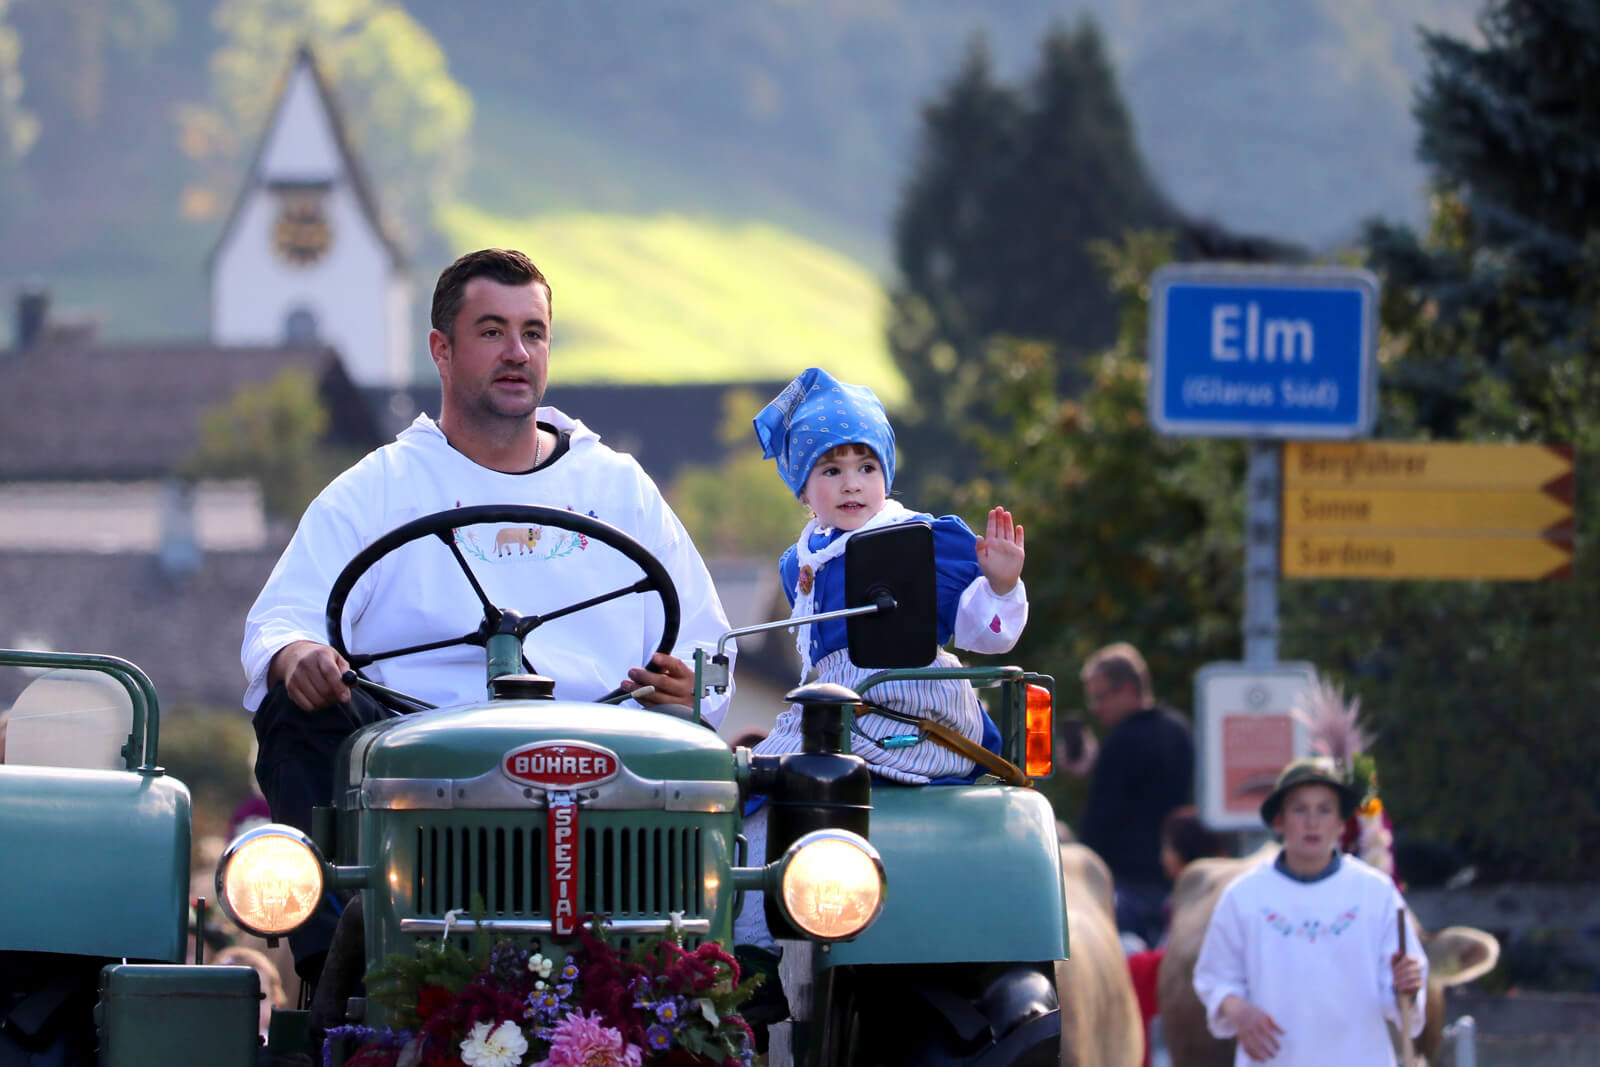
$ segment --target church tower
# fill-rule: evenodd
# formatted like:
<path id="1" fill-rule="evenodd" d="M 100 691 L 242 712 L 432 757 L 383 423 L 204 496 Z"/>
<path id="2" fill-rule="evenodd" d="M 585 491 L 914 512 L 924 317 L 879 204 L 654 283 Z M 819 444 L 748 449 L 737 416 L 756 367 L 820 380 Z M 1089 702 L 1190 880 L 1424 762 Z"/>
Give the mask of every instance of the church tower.
<path id="1" fill-rule="evenodd" d="M 296 57 L 209 264 L 211 339 L 217 345 L 325 344 L 335 348 L 354 383 L 371 388 L 403 387 L 411 382 L 411 294 L 399 248 L 383 229 L 373 196 L 346 139 L 335 100 L 317 68 L 311 50 L 303 47 Z"/>

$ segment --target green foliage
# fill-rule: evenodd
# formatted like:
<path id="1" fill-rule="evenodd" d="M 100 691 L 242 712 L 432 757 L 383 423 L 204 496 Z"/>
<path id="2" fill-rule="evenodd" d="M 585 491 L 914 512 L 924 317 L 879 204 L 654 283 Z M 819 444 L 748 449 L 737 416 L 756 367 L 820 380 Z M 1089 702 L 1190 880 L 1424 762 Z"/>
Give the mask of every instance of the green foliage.
<path id="1" fill-rule="evenodd" d="M 794 539 L 808 515 L 779 477 L 773 462 L 763 458 L 751 427 L 752 416 L 769 400 L 750 390 L 731 390 L 726 394 L 719 436 L 730 453 L 719 466 L 688 466 L 676 477 L 666 496 L 701 553 L 706 556 L 756 556 L 775 560 Z"/>
<path id="2" fill-rule="evenodd" d="M 419 993 L 430 987 L 437 987 L 453 995 L 459 994 L 480 974 L 489 971 L 494 942 L 493 935 L 484 929 L 474 929 L 467 938 L 418 939 L 415 953 L 392 953 L 366 976 L 366 983 L 371 999 L 394 1013 L 394 1022 L 398 1028 L 415 1029 L 423 1020 L 419 1014 Z M 473 894 L 469 916 L 476 919 L 486 916 L 487 910 L 480 894 Z"/>
<path id="3" fill-rule="evenodd" d="M 1036 64 L 1040 35 L 1063 12 L 1059 0 L 1021 0 L 984 6 L 966 0 L 721 4 L 681 0 L 540 4 L 516 0 L 389 0 L 427 30 L 449 60 L 450 76 L 473 98 L 470 175 L 450 198 L 496 218 L 579 210 L 639 218 L 670 212 L 738 223 L 757 218 L 840 252 L 884 276 L 891 262 L 885 231 L 915 137 L 916 105 L 948 77 L 975 27 L 990 34 L 998 73 L 1010 83 Z M 29 201 L 0 200 L 0 279 L 43 279 L 63 306 L 96 312 L 110 341 L 203 335 L 207 316 L 193 289 L 262 127 L 228 110 L 208 61 L 240 34 L 219 35 L 215 0 L 10 0 L 8 20 L 21 40 L 19 107 L 37 120 L 38 139 L 23 161 Z M 1406 218 L 1416 210 L 1419 177 L 1401 138 L 1411 138 L 1404 72 L 1414 62 L 1414 23 L 1465 22 L 1463 0 L 1286 0 L 1263 11 L 1243 0 L 1207 0 L 1152 9 L 1148 0 L 1087 0 L 1126 79 L 1146 153 L 1180 199 L 1228 217 L 1284 219 L 1280 233 L 1340 234 L 1377 203 Z M 265 109 L 302 33 L 287 21 L 258 37 L 264 59 L 239 90 Z M 433 180 L 437 166 L 397 167 L 370 154 L 402 143 L 380 135 L 362 160 L 384 206 L 394 181 Z M 332 67 L 325 39 L 313 40 L 350 119 L 359 117 L 347 74 Z M 99 120 L 86 127 L 76 117 L 95 68 L 84 56 L 99 56 Z M 423 287 L 447 258 L 444 249 L 426 247 L 412 257 Z M 318 18 L 380 9 L 342 0 L 319 5 Z M 401 89 L 416 87 L 427 66 L 408 57 Z M 533 60 L 508 63 L 505 42 L 518 41 Z"/>
<path id="4" fill-rule="evenodd" d="M 347 0 L 337 5 L 308 0 L 220 0 L 212 18 L 224 41 L 211 59 L 212 100 L 182 111 L 183 144 L 201 167 L 200 185 L 188 197 L 196 212 L 224 210 L 238 186 L 241 168 L 255 149 L 278 94 L 264 88 L 279 85 L 297 47 L 309 43 L 339 105 L 355 150 L 385 210 L 386 221 L 411 246 L 431 235 L 435 208 L 452 199 L 466 171 L 472 97 L 450 74 L 446 57 L 430 34 L 395 0 Z"/>
<path id="5" fill-rule="evenodd" d="M 288 369 L 266 384 L 241 387 L 227 402 L 202 416 L 197 448 L 182 466 L 187 477 L 248 477 L 260 482 L 265 512 L 270 516 L 293 520 L 350 458 L 327 448 L 322 441 L 330 421 L 310 374 L 302 369 Z"/>

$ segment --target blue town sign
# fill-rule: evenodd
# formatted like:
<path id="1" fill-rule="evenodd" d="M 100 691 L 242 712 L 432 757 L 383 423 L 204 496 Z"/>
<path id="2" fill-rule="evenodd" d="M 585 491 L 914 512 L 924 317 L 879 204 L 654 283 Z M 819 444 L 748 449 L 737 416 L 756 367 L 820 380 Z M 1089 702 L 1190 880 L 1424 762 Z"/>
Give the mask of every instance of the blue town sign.
<path id="1" fill-rule="evenodd" d="M 1375 418 L 1377 281 L 1369 271 L 1348 268 L 1235 266 L 1223 264 L 1175 264 L 1160 268 L 1151 280 L 1149 353 L 1149 414 L 1157 430 L 1172 435 L 1266 438 L 1350 438 L 1369 435 Z"/>

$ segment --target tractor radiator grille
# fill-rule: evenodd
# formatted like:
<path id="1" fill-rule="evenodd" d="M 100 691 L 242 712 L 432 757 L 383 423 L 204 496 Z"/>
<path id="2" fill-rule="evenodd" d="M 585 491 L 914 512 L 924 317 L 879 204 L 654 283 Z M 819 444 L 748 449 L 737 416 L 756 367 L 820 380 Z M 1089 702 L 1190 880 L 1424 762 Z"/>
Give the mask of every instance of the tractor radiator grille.
<path id="1" fill-rule="evenodd" d="M 544 826 L 482 826 L 465 827 L 417 826 L 409 910 L 403 898 L 396 904 L 418 917 L 441 917 L 452 909 L 472 910 L 475 896 L 481 899 L 485 917 L 548 915 L 550 886 Z M 579 914 L 600 913 L 612 918 L 664 918 L 674 911 L 695 917 L 707 914 L 700 827 L 597 827 L 579 827 Z"/>

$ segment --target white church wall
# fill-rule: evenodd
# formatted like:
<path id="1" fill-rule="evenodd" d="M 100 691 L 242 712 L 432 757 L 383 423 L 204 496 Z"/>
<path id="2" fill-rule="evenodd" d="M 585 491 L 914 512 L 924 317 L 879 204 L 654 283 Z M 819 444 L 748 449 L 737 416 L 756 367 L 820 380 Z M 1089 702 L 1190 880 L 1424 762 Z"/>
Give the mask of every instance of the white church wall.
<path id="1" fill-rule="evenodd" d="M 213 340 L 220 344 L 282 344 L 289 315 L 300 307 L 313 313 L 319 339 L 337 349 L 349 374 L 358 384 L 376 386 L 403 384 L 411 379 L 404 321 L 396 322 L 394 284 L 389 272 L 387 250 L 368 226 L 354 192 L 346 182 L 329 190 L 323 202 L 330 236 L 328 252 L 306 267 L 288 263 L 274 247 L 274 232 L 280 215 L 279 195 L 261 188 L 250 193 L 235 223 L 233 238 L 216 260 L 213 282 Z"/>

